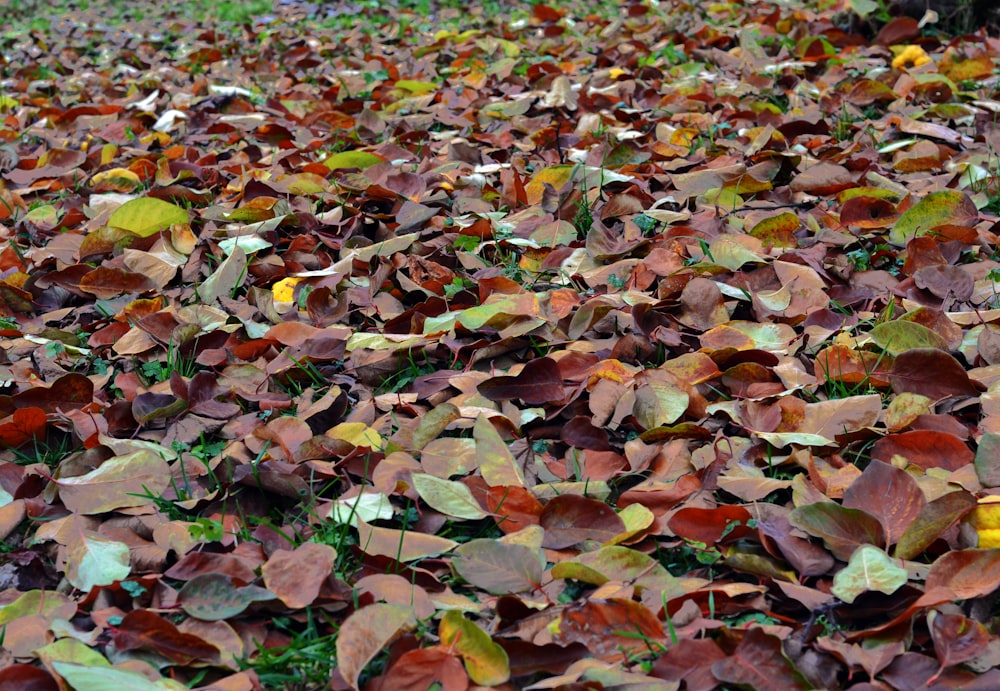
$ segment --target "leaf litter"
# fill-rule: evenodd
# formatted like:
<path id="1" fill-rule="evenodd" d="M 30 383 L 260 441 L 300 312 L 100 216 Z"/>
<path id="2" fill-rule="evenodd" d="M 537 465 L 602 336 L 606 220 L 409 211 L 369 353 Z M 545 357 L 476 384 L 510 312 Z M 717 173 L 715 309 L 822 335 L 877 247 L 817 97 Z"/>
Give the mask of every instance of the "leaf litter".
<path id="1" fill-rule="evenodd" d="M 3 37 L 0 101 L 0 612 L 4 652 L 0 683 L 21 688 L 445 688 L 829 688 L 997 686 L 997 487 L 1000 174 L 996 35 L 881 14 L 877 4 L 671 2 L 612 5 L 399 5 L 391 14 L 377 3 L 156 8 L 91 2 L 46 18 L 16 17 Z"/>

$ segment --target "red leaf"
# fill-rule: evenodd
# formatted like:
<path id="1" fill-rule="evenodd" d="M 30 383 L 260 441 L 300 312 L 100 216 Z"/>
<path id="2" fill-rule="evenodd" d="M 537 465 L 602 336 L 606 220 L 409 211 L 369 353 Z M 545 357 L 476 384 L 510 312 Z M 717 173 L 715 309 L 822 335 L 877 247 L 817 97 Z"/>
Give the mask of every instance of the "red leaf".
<path id="1" fill-rule="evenodd" d="M 929 430 L 915 430 L 907 432 L 887 435 L 876 442 L 871 453 L 872 458 L 889 463 L 894 455 L 904 456 L 909 462 L 924 468 L 942 468 L 949 471 L 957 470 L 973 462 L 975 455 L 964 442 L 953 435 L 947 433 Z"/>
<path id="2" fill-rule="evenodd" d="M 487 488 L 486 497 L 486 509 L 497 515 L 497 525 L 506 533 L 516 532 L 529 525 L 538 525 L 543 506 L 539 500 L 528 490 L 522 487 L 514 486 L 496 486 Z"/>
<path id="3" fill-rule="evenodd" d="M 723 505 L 712 509 L 694 508 L 686 508 L 678 510 L 668 521 L 669 528 L 680 537 L 712 546 L 724 538 L 737 539 L 755 535 L 755 531 L 746 525 L 752 516 L 747 510 L 739 506 Z"/>
<path id="4" fill-rule="evenodd" d="M 17 408 L 6 421 L 0 424 L 0 446 L 16 448 L 30 440 L 40 438 L 44 435 L 47 421 L 47 417 L 45 411 L 37 407 Z"/>
<path id="5" fill-rule="evenodd" d="M 11 664 L 0 670 L 0 691 L 59 691 L 60 686 L 48 672 L 32 665 L 26 664 Z"/>

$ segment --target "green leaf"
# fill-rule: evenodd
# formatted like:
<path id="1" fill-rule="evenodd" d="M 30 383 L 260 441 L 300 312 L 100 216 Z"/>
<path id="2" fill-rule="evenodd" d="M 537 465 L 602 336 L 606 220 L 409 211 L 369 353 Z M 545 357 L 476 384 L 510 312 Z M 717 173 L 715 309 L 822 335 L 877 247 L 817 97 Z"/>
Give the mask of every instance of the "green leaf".
<path id="1" fill-rule="evenodd" d="M 440 404 L 422 416 L 419 424 L 413 435 L 412 447 L 416 450 L 421 450 L 435 439 L 453 422 L 461 417 L 459 409 L 453 404 L 446 402 Z"/>
<path id="2" fill-rule="evenodd" d="M 574 559 L 562 561 L 554 565 L 551 572 L 553 578 L 572 579 L 600 586 L 611 580 L 632 583 L 639 589 L 662 592 L 667 599 L 679 597 L 687 592 L 683 585 L 658 562 L 651 557 L 636 550 L 621 546 L 607 546 L 592 552 L 585 553 Z"/>
<path id="3" fill-rule="evenodd" d="M 462 519 L 475 520 L 483 518 L 488 515 L 475 500 L 468 486 L 460 482 L 443 479 L 424 473 L 413 473 L 412 478 L 415 489 L 422 499 L 432 508 L 447 516 Z"/>
<path id="4" fill-rule="evenodd" d="M 63 638 L 33 651 L 43 663 L 49 663 L 57 661 L 73 663 L 90 667 L 110 667 L 110 662 L 102 655 L 82 642 L 72 638 Z"/>
<path id="5" fill-rule="evenodd" d="M 347 499 L 341 499 L 331 504 L 325 517 L 330 519 L 339 524 L 350 523 L 355 526 L 358 518 L 364 521 L 387 520 L 392 519 L 394 513 L 393 508 L 388 496 L 380 492 L 364 491 L 363 493 Z"/>
<path id="6" fill-rule="evenodd" d="M 127 577 L 130 571 L 129 547 L 124 543 L 108 539 L 92 531 L 84 531 L 80 539 L 72 544 L 67 551 L 66 579 L 75 587 L 84 592 L 88 592 L 95 586 L 109 585 Z"/>
<path id="7" fill-rule="evenodd" d="M 20 596 L 15 600 L 0 608 L 0 627 L 22 617 L 37 615 L 46 615 L 51 613 L 57 616 L 61 615 L 69 618 L 75 610 L 74 600 L 68 596 L 49 591 L 31 590 Z M 65 609 L 65 613 L 56 612 L 61 607 Z"/>
<path id="8" fill-rule="evenodd" d="M 430 82 L 406 79 L 402 79 L 395 82 L 394 87 L 400 89 L 407 91 L 415 95 L 425 94 L 438 89 L 438 84 Z"/>
<path id="9" fill-rule="evenodd" d="M 887 322 L 880 323 L 871 330 L 870 334 L 873 341 L 894 356 L 914 348 L 935 348 L 945 351 L 949 350 L 947 342 L 944 338 L 931 329 L 919 323 L 899 319 Z"/>
<path id="10" fill-rule="evenodd" d="M 857 596 L 865 592 L 874 591 L 891 594 L 907 583 L 908 577 L 906 569 L 898 565 L 882 550 L 874 545 L 864 544 L 859 547 L 851 557 L 847 567 L 836 574 L 831 592 L 845 603 L 853 603 Z"/>
<path id="11" fill-rule="evenodd" d="M 86 666 L 65 662 L 53 662 L 53 669 L 76 691 L 107 691 L 111 689 L 118 691 L 187 691 L 188 687 L 179 682 L 164 678 L 153 681 L 143 674 L 109 667 Z"/>
<path id="12" fill-rule="evenodd" d="M 334 154 L 326 158 L 323 162 L 330 170 L 347 169 L 358 169 L 363 170 L 373 165 L 385 162 L 385 159 L 369 152 L 361 150 L 356 150 L 352 151 L 345 151 Z"/>
<path id="13" fill-rule="evenodd" d="M 929 194 L 905 212 L 898 220 L 889 233 L 888 238 L 891 243 L 901 246 L 906 244 L 910 239 L 928 234 L 935 227 L 946 224 L 969 225 L 978 217 L 978 211 L 973 201 L 965 193 L 955 190 L 941 190 Z"/>
<path id="14" fill-rule="evenodd" d="M 108 226 L 123 229 L 141 237 L 148 237 L 175 224 L 187 224 L 190 219 L 187 211 L 177 206 L 153 197 L 144 197 L 127 201 L 113 212 L 108 220 Z"/>
<path id="15" fill-rule="evenodd" d="M 229 576 L 221 573 L 203 573 L 189 580 L 178 593 L 178 604 L 188 615 L 204 621 L 220 621 L 239 614 L 256 601 L 274 600 L 276 596 L 264 588 L 251 585 L 237 587 Z"/>
<path id="16" fill-rule="evenodd" d="M 885 5 L 874 0 L 847 0 L 850 7 L 862 20 L 866 20 L 868 16 L 877 11 Z"/>

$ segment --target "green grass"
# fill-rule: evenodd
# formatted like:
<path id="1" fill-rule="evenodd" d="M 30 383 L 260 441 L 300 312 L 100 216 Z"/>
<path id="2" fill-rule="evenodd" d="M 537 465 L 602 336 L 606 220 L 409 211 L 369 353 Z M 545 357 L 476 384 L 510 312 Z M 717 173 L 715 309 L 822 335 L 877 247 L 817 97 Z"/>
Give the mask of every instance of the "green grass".
<path id="1" fill-rule="evenodd" d="M 256 641 L 256 651 L 238 661 L 242 669 L 251 669 L 255 671 L 263 689 L 282 689 L 288 691 L 307 691 L 320 688 L 328 688 L 333 670 L 337 668 L 335 650 L 337 631 L 336 626 L 321 612 L 314 612 L 312 608 L 306 608 L 306 621 L 302 624 L 289 617 L 278 617 L 271 620 L 276 629 L 289 637 L 287 643 L 273 647 L 264 647 L 263 642 Z"/>

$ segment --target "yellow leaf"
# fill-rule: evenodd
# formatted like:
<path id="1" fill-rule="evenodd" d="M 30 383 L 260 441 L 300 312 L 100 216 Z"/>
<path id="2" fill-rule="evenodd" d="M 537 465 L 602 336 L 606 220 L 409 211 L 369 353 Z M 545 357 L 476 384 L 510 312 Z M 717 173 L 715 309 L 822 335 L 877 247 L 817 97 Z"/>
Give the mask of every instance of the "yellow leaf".
<path id="1" fill-rule="evenodd" d="M 125 168 L 115 168 L 110 170 L 98 172 L 90 179 L 90 186 L 101 191 L 107 191 L 128 192 L 133 190 L 143 183 L 137 174 Z"/>
<path id="2" fill-rule="evenodd" d="M 349 443 L 357 447 L 366 447 L 374 449 L 381 449 L 384 443 L 378 432 L 363 423 L 357 422 L 345 422 L 335 426 L 326 433 L 327 436 Z"/>
<path id="3" fill-rule="evenodd" d="M 439 629 L 439 634 L 442 644 L 453 647 L 463 659 L 470 680 L 481 686 L 495 686 L 506 682 L 510 675 L 509 661 L 506 651 L 492 640 L 491 636 L 473 622 L 464 618 L 463 613 L 451 609 L 443 616 Z"/>
<path id="4" fill-rule="evenodd" d="M 546 168 L 535 173 L 530 182 L 525 186 L 525 190 L 528 204 L 536 204 L 541 201 L 546 182 L 558 191 L 571 180 L 578 166 L 568 164 L 566 165 L 557 165 Z"/>
<path id="5" fill-rule="evenodd" d="M 272 287 L 273 300 L 277 303 L 289 303 L 294 302 L 294 287 L 303 280 L 302 278 L 288 277 L 277 281 Z"/>
<path id="6" fill-rule="evenodd" d="M 979 538 L 978 548 L 1000 548 L 1000 495 L 989 495 L 979 499 L 978 506 L 970 513 L 969 522 L 975 529 Z"/>

